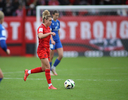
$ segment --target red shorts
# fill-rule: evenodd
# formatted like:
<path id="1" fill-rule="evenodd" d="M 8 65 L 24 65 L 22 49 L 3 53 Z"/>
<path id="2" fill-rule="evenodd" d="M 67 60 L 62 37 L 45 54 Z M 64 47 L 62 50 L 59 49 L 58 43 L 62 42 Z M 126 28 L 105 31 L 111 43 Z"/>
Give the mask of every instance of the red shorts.
<path id="1" fill-rule="evenodd" d="M 50 60 L 50 49 L 48 48 L 43 48 L 42 50 L 38 50 L 37 53 L 39 58 L 41 59 L 48 58 L 49 62 Z"/>

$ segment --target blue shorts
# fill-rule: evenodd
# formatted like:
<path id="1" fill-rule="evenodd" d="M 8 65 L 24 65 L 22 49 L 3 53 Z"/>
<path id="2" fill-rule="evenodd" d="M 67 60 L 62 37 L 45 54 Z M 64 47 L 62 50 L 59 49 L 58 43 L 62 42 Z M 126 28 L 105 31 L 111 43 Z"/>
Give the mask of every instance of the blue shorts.
<path id="1" fill-rule="evenodd" d="M 0 40 L 0 46 L 6 53 L 7 49 L 6 40 Z"/>
<path id="2" fill-rule="evenodd" d="M 52 44 L 50 39 L 50 49 L 53 50 L 60 48 L 62 48 L 63 47 L 61 41 L 59 40 L 53 40 L 55 41 L 55 45 Z"/>

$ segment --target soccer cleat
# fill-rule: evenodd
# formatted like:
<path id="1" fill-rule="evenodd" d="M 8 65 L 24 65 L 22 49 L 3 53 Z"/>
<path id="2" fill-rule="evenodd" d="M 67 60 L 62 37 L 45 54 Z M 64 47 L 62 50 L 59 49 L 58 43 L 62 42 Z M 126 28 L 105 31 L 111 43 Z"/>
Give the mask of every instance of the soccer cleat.
<path id="1" fill-rule="evenodd" d="M 52 67 L 52 70 L 53 74 L 57 76 L 58 74 L 56 72 L 55 67 Z"/>
<path id="2" fill-rule="evenodd" d="M 25 82 L 27 78 L 29 74 L 28 75 L 28 70 L 26 69 L 25 71 L 24 80 Z"/>
<path id="3" fill-rule="evenodd" d="M 53 72 L 51 71 L 50 70 L 50 75 L 53 76 L 54 76 Z"/>
<path id="4" fill-rule="evenodd" d="M 52 85 L 47 88 L 49 89 L 58 89 L 56 88 Z"/>

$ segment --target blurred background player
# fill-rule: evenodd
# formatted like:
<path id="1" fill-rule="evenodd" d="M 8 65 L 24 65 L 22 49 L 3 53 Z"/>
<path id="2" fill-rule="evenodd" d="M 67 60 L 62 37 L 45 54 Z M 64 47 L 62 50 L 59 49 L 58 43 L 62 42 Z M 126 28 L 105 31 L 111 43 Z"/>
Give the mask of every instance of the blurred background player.
<path id="1" fill-rule="evenodd" d="M 50 25 L 51 32 L 55 32 L 57 34 L 54 36 L 52 36 L 54 41 L 55 41 L 55 45 L 53 45 L 53 42 L 52 44 L 50 40 L 50 50 L 51 48 L 50 55 L 50 68 L 51 66 L 50 71 L 51 69 L 50 74 L 53 75 L 57 75 L 56 71 L 55 67 L 56 69 L 56 67 L 60 62 L 63 57 L 63 48 L 62 44 L 60 40 L 60 31 L 59 33 L 60 26 L 60 22 L 61 21 L 57 20 L 59 16 L 59 12 L 55 10 L 54 12 L 53 10 L 53 17 L 51 27 Z M 57 50 L 58 56 L 53 65 L 52 67 L 52 60 L 54 56 L 54 50 Z"/>
<path id="2" fill-rule="evenodd" d="M 4 21 L 4 14 L 1 10 L 0 13 L 0 47 L 9 55 L 10 54 L 10 50 L 8 48 L 7 50 L 6 39 L 6 33 L 5 29 L 2 25 L 2 24 Z M 0 68 L 0 83 L 3 78 L 2 70 Z"/>
<path id="3" fill-rule="evenodd" d="M 24 80 L 25 82 L 29 74 L 37 73 L 42 72 L 46 71 L 45 72 L 45 75 L 49 86 L 48 89 L 58 89 L 54 87 L 53 86 L 51 82 L 50 69 L 49 59 L 50 61 L 50 48 L 49 44 L 51 36 L 51 35 L 55 35 L 55 33 L 50 31 L 50 27 L 48 26 L 50 26 L 52 22 L 52 18 L 49 11 L 47 10 L 46 9 L 43 13 L 42 18 L 43 22 L 39 27 L 37 30 L 38 35 L 39 43 L 37 51 L 38 57 L 40 58 L 42 66 L 40 67 L 39 67 L 29 70 L 26 69 L 25 71 Z"/>
<path id="4" fill-rule="evenodd" d="M 0 82 L 1 82 L 3 78 L 3 74 L 1 68 L 0 70 Z"/>

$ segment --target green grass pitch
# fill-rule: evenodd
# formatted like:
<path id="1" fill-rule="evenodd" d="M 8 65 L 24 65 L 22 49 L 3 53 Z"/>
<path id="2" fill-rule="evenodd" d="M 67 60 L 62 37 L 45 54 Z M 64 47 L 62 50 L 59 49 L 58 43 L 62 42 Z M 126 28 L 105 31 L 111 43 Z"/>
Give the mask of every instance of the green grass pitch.
<path id="1" fill-rule="evenodd" d="M 91 58 L 84 57 L 70 58 L 63 58 L 56 70 L 57 70 L 58 76 L 52 76 L 52 82 L 54 86 L 58 88 L 57 90 L 48 90 L 48 85 L 46 81 L 45 74 L 43 73 L 31 74 L 28 78 L 26 82 L 23 81 L 24 71 L 24 69 L 32 69 L 36 67 L 40 67 L 41 65 L 40 61 L 38 58 L 34 57 L 29 58 L 23 57 L 0 57 L 0 67 L 2 70 L 4 74 L 4 78 L 0 84 L 0 100 L 128 100 L 128 57 L 113 57 Z M 67 79 L 72 79 L 75 81 L 75 85 L 76 85 L 74 89 L 65 89 L 64 86 L 64 81 Z M 56 59 L 54 58 L 53 62 Z"/>

